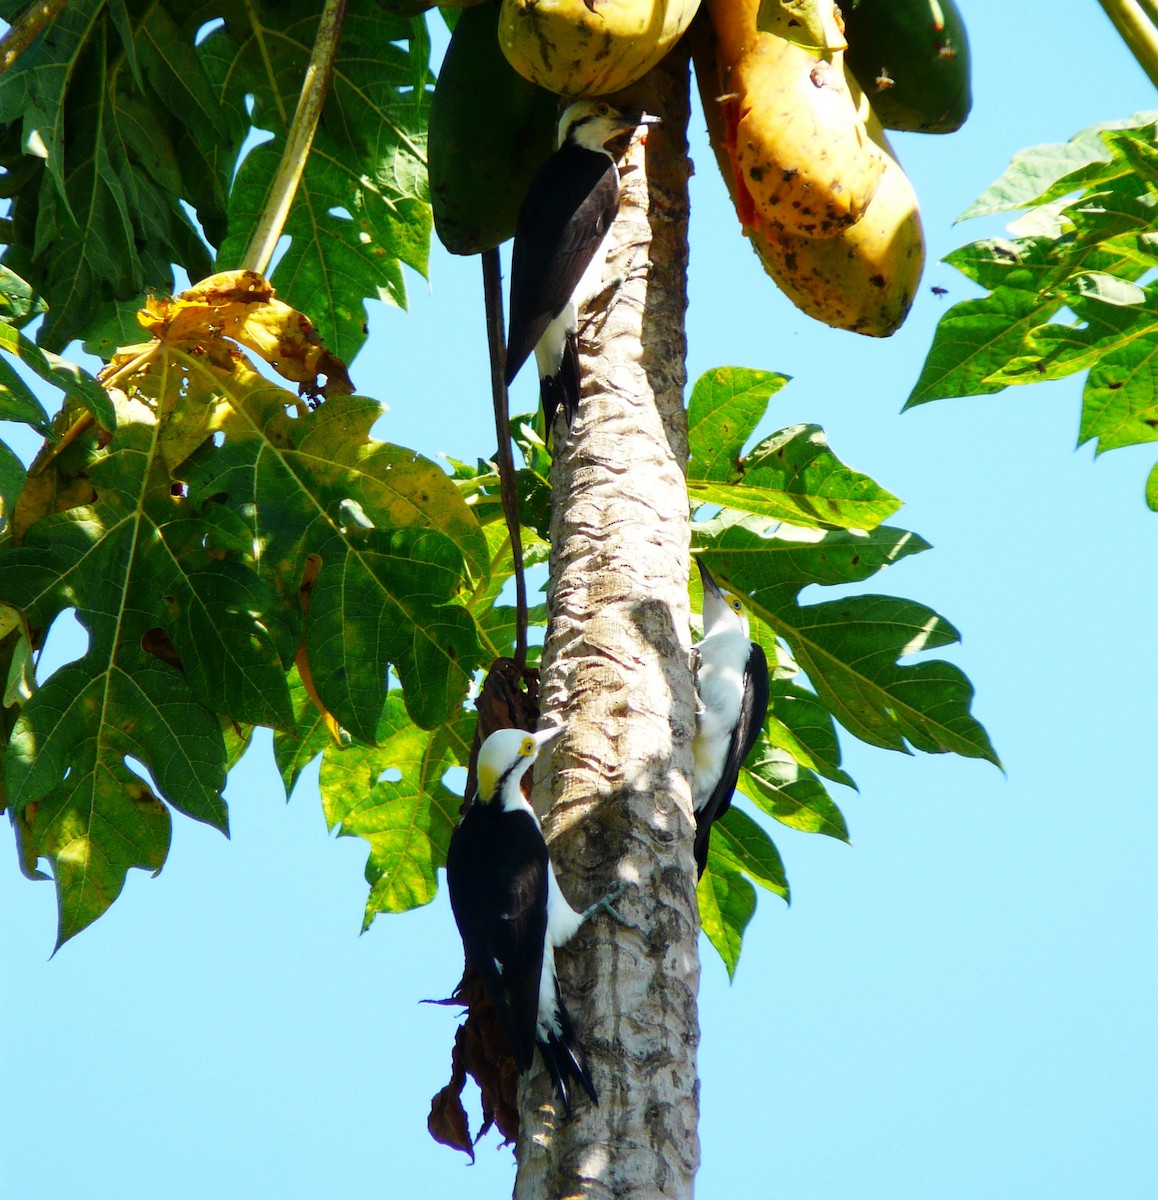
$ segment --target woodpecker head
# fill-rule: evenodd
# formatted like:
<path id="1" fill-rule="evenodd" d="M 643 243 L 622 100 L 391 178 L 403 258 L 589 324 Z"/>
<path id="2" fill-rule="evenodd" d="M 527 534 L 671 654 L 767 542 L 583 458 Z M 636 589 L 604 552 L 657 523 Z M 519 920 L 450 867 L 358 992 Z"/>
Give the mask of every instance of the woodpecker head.
<path id="1" fill-rule="evenodd" d="M 480 747 L 477 761 L 478 801 L 488 803 L 494 800 L 509 783 L 517 787 L 522 777 L 535 761 L 540 749 L 562 733 L 565 727 L 559 726 L 534 733 L 512 728 L 498 730 L 490 735 Z"/>
<path id="2" fill-rule="evenodd" d="M 738 629 L 745 637 L 749 637 L 749 621 L 741 598 L 731 592 L 725 591 L 718 586 L 701 559 L 696 559 L 703 584 L 703 616 L 705 637 L 715 633 Z"/>
<path id="3" fill-rule="evenodd" d="M 605 150 L 606 143 L 636 129 L 640 124 L 657 124 L 660 118 L 638 111 L 623 111 L 605 101 L 596 99 L 584 99 L 571 104 L 562 114 L 558 127 L 557 145 L 561 147 L 568 140 L 589 150 Z"/>

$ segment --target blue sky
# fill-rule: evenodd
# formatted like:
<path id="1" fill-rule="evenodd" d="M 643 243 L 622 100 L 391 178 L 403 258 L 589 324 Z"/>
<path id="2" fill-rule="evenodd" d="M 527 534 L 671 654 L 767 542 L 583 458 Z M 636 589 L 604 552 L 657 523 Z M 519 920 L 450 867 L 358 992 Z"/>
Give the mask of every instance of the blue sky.
<path id="1" fill-rule="evenodd" d="M 999 230 L 999 222 L 951 223 L 1023 145 L 1064 140 L 1086 126 L 1157 106 L 1154 91 L 1094 2 L 962 0 L 975 54 L 974 113 L 961 133 L 942 138 L 897 135 L 895 145 L 921 199 L 931 260 L 911 319 L 884 343 L 830 331 L 797 314 L 776 291 L 743 241 L 695 115 L 689 378 L 717 364 L 761 367 L 792 375 L 761 432 L 803 420 L 823 424 L 838 455 L 907 500 L 896 520 L 934 544 L 871 585 L 933 605 L 963 632 L 963 645 L 947 654 L 965 669 L 1007 774 L 981 763 L 874 751 L 845 737 L 846 763 L 861 791 L 839 795 L 854 845 L 782 830 L 777 837 L 793 889 L 793 906 L 762 894 L 733 986 L 706 945 L 701 996 L 702 1197 L 856 1200 L 1150 1200 L 1158 1194 L 1155 746 L 1155 525 L 1141 498 L 1153 451 L 1074 452 L 1081 379 L 900 412 L 943 307 L 971 293 L 964 279 L 936 261 L 959 243 Z M 232 840 L 179 818 L 168 863 L 156 880 L 135 871 L 113 910 L 49 961 L 55 930 L 53 889 L 20 878 L 11 849 L 0 860 L 0 1194 L 111 1200 L 412 1195 L 509 1195 L 512 1153 L 486 1141 L 473 1168 L 425 1134 L 429 1097 L 446 1081 L 455 1014 L 419 1001 L 448 994 L 458 977 L 462 953 L 445 899 L 357 935 L 365 896 L 362 843 L 327 836 L 312 773 L 285 805 L 266 741 L 258 742 L 229 782 Z M 492 447 L 478 264 L 435 251 L 430 288 L 412 277 L 412 313 L 374 308 L 371 346 L 352 368 L 359 388 L 391 405 L 380 434 L 425 452 L 469 458 Z M 535 403 L 529 370 L 511 398 L 516 412 Z"/>

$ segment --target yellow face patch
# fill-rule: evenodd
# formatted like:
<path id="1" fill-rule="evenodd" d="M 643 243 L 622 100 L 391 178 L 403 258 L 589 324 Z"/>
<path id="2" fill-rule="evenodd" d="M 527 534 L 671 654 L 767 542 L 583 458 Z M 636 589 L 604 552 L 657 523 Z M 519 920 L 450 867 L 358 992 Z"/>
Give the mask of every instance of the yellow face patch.
<path id="1" fill-rule="evenodd" d="M 489 765 L 479 762 L 477 770 L 477 779 L 478 795 L 481 800 L 488 801 L 493 797 L 498 780 L 498 773 Z"/>

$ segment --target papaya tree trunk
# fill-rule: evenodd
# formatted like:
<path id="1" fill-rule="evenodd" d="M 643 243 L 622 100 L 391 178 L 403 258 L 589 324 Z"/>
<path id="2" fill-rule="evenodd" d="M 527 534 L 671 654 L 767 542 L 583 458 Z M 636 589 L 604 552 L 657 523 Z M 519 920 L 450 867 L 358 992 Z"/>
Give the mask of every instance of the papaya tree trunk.
<path id="1" fill-rule="evenodd" d="M 699 1159 L 697 1053 L 698 932 L 689 776 L 695 716 L 688 617 L 689 514 L 686 485 L 685 336 L 688 193 L 687 131 L 689 84 L 687 61 L 669 61 L 618 99 L 662 118 L 621 160 L 622 194 L 605 278 L 623 280 L 611 303 L 600 297 L 582 332 L 583 401 L 570 438 L 560 438 L 555 457 L 548 631 L 540 689 L 543 712 L 569 726 L 535 794 L 563 890 L 576 908 L 589 904 L 620 879 L 632 885 L 616 904 L 635 929 L 598 913 L 558 957 L 562 990 L 588 1054 L 600 1100 L 597 1108 L 582 1098 L 571 1120 L 558 1109 L 546 1074 L 540 1071 L 521 1085 L 516 1200 L 559 1200 L 573 1197 L 690 1198 Z"/>

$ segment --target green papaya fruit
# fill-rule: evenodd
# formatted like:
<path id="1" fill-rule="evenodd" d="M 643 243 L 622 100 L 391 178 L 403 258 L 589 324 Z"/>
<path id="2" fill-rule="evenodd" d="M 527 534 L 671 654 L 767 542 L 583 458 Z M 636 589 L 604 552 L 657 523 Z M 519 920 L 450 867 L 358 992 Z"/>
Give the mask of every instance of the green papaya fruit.
<path id="1" fill-rule="evenodd" d="M 846 62 L 886 129 L 948 134 L 962 126 L 971 108 L 971 79 L 969 46 L 964 22 L 954 0 L 854 0 L 843 7 L 847 45 Z"/>
<path id="2" fill-rule="evenodd" d="M 452 253 L 466 255 L 488 250 L 513 236 L 520 204 L 531 178 L 555 148 L 558 103 L 556 97 L 524 79 L 508 63 L 498 44 L 499 3 L 489 2 L 464 10 L 457 20 L 435 87 L 429 120 L 428 165 L 435 228 L 442 243 Z"/>

